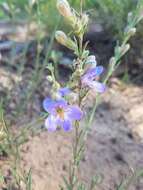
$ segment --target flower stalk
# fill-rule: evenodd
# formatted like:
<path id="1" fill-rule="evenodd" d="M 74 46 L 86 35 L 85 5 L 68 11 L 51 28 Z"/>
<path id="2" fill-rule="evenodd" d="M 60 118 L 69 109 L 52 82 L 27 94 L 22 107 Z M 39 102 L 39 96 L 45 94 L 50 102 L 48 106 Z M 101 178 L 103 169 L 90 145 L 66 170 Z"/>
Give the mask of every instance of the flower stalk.
<path id="1" fill-rule="evenodd" d="M 59 126 L 66 131 L 72 130 L 73 128 L 75 132 L 73 144 L 73 158 L 70 164 L 69 170 L 69 174 L 68 179 L 64 178 L 65 186 L 67 188 L 62 188 L 60 189 L 77 190 L 88 189 L 80 181 L 78 174 L 79 166 L 83 156 L 84 152 L 86 139 L 87 135 L 92 123 L 97 106 L 100 100 L 100 94 L 105 92 L 107 83 L 112 74 L 115 70 L 119 66 L 121 62 L 121 58 L 127 53 L 130 48 L 129 40 L 136 32 L 136 27 L 137 23 L 141 20 L 142 16 L 141 11 L 141 7 L 137 8 L 139 9 L 135 15 L 129 14 L 127 27 L 124 32 L 123 42 L 119 45 L 116 46 L 114 56 L 110 59 L 109 66 L 108 70 L 103 81 L 99 83 L 100 76 L 104 70 L 101 65 L 97 66 L 96 59 L 94 55 L 90 55 L 90 53 L 87 49 L 88 42 L 84 44 L 83 41 L 84 35 L 86 31 L 89 19 L 87 14 L 83 12 L 82 7 L 82 0 L 81 3 L 81 12 L 77 13 L 69 4 L 67 0 L 57 0 L 57 7 L 60 13 L 68 22 L 71 27 L 71 32 L 72 36 L 67 35 L 62 31 L 57 31 L 55 37 L 57 41 L 61 44 L 72 50 L 76 57 L 77 58 L 73 61 L 72 68 L 73 72 L 67 84 L 63 87 L 56 79 L 53 68 L 50 80 L 53 84 L 52 85 L 53 90 L 50 99 L 48 98 L 45 99 L 43 105 L 44 108 L 49 114 L 45 122 L 45 127 L 50 131 L 55 131 Z M 83 110 L 82 103 L 87 97 L 91 90 L 95 92 L 96 96 L 95 104 L 88 120 L 87 125 L 80 127 L 80 121 L 84 118 L 85 114 Z M 95 180 L 91 180 L 90 190 L 93 190 L 96 184 Z M 70 98 L 74 96 L 76 98 Z"/>

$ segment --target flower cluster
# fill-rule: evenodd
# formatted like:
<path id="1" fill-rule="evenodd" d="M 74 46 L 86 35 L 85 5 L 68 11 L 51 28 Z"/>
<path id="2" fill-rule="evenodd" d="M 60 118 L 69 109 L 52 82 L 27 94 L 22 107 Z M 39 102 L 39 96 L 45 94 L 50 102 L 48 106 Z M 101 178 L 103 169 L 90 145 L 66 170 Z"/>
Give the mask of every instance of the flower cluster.
<path id="1" fill-rule="evenodd" d="M 48 98 L 46 98 L 43 102 L 43 107 L 45 111 L 49 114 L 45 122 L 45 127 L 50 131 L 54 131 L 56 130 L 58 126 L 63 128 L 66 131 L 70 131 L 75 123 L 75 121 L 80 121 L 83 117 L 83 113 L 81 109 L 76 105 L 70 105 L 70 104 L 67 100 L 66 102 L 66 98 L 69 94 L 73 93 L 69 88 L 65 87 L 64 88 L 60 88 L 57 92 L 55 92 L 57 99 L 55 100 Z M 81 77 L 80 80 L 81 80 L 82 88 L 87 87 L 90 89 L 94 90 L 95 92 L 102 93 L 104 92 L 106 88 L 104 84 L 97 81 L 96 79 L 101 75 L 103 71 L 103 67 L 101 66 L 96 66 L 94 63 L 92 67 L 91 65 L 84 73 Z"/>
<path id="2" fill-rule="evenodd" d="M 65 0 L 57 0 L 57 7 L 60 13 L 68 22 L 72 26 L 73 32 L 75 36 L 71 38 L 62 31 L 57 31 L 55 37 L 58 42 L 63 45 L 72 50 L 78 58 L 73 62 L 73 73 L 71 77 L 69 83 L 68 81 L 66 87 L 62 88 L 58 81 L 54 75 L 54 68 L 51 64 L 48 68 L 52 75 L 47 77 L 52 84 L 51 93 L 51 98 L 46 98 L 43 103 L 43 107 L 46 112 L 48 112 L 48 116 L 45 122 L 45 127 L 50 131 L 55 131 L 59 127 L 63 128 L 66 131 L 70 131 L 75 125 L 75 123 L 80 121 L 83 117 L 83 112 L 81 109 L 82 101 L 87 94 L 90 89 L 94 90 L 97 93 L 103 93 L 107 87 L 102 83 L 98 82 L 99 77 L 103 72 L 103 66 L 97 66 L 96 58 L 93 54 L 89 56 L 89 52 L 83 44 L 83 35 L 85 31 L 88 21 L 88 17 L 84 12 L 78 15 L 74 9 L 70 7 L 69 3 Z M 76 40 L 79 39 L 79 42 Z"/>
<path id="3" fill-rule="evenodd" d="M 81 78 L 81 82 L 83 86 L 84 87 L 88 87 L 95 91 L 96 92 L 102 93 L 104 92 L 106 88 L 104 84 L 96 81 L 96 77 L 97 78 L 101 75 L 103 71 L 103 67 L 101 66 L 96 66 L 98 67 L 94 66 L 96 67 L 90 68 L 88 69 Z"/>

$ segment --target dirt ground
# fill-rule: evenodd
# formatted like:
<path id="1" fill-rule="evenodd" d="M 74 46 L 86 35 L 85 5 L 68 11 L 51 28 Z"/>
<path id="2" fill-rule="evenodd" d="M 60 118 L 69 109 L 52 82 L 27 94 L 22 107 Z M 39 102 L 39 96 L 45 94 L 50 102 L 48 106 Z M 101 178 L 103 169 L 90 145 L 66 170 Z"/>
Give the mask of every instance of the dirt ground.
<path id="1" fill-rule="evenodd" d="M 92 128 L 88 136 L 86 152 L 80 167 L 80 176 L 87 185 L 94 175 L 100 174 L 104 176 L 103 181 L 96 189 L 99 190 L 114 190 L 127 175 L 130 176 L 132 170 L 139 170 L 143 169 L 143 145 L 142 141 L 143 135 L 143 87 L 138 87 L 131 85 L 124 85 L 116 79 L 114 78 L 111 86 L 105 94 L 101 103 L 98 108 Z M 39 135 L 30 138 L 29 142 L 24 145 L 22 149 L 22 160 L 24 168 L 32 168 L 33 184 L 33 190 L 58 190 L 60 184 L 63 184 L 62 175 L 66 175 L 69 162 L 71 155 L 71 144 L 73 132 L 65 133 L 62 131 L 58 131 L 54 133 L 43 132 Z M 129 190 L 143 190 L 143 180 L 139 180 L 130 186 Z"/>

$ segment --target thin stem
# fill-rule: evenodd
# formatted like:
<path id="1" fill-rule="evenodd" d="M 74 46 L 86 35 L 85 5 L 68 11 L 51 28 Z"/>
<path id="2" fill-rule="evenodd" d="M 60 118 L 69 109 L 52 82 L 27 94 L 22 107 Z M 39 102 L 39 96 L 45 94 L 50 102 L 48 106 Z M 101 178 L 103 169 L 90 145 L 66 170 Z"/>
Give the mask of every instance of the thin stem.
<path id="1" fill-rule="evenodd" d="M 74 189 L 75 184 L 74 179 L 75 181 L 75 175 L 76 177 L 78 167 L 77 164 L 76 160 L 77 160 L 78 149 L 79 141 L 79 126 L 78 124 L 75 128 L 75 145 L 73 147 L 73 157 L 72 170 L 70 178 L 70 186 L 72 190 Z"/>
<path id="2" fill-rule="evenodd" d="M 71 190 L 73 190 L 76 183 L 75 184 L 75 179 L 77 179 L 77 175 L 76 177 L 78 170 L 79 165 L 78 163 L 81 159 L 80 150 L 81 152 L 80 139 L 82 135 L 82 131 L 80 131 L 80 127 L 79 122 L 76 122 L 75 125 L 75 142 L 73 146 L 73 157 L 72 170 L 70 178 L 70 184 Z M 78 89 L 78 106 L 81 107 L 82 98 L 81 98 L 80 94 L 81 88 L 81 84 L 79 80 Z"/>
<path id="3" fill-rule="evenodd" d="M 82 16 L 83 10 L 83 0 L 81 0 L 80 3 L 80 10 Z"/>

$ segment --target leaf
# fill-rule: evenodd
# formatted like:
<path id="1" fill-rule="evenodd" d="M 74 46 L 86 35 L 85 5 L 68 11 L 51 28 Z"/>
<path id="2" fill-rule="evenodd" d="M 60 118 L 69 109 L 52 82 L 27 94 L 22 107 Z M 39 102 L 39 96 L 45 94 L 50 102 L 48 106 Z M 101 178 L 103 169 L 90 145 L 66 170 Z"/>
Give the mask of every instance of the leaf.
<path id="1" fill-rule="evenodd" d="M 32 170 L 30 169 L 28 173 L 27 177 L 26 190 L 32 190 Z"/>
<path id="2" fill-rule="evenodd" d="M 72 188 L 65 177 L 63 177 L 64 182 L 66 186 L 66 190 L 74 190 Z"/>

